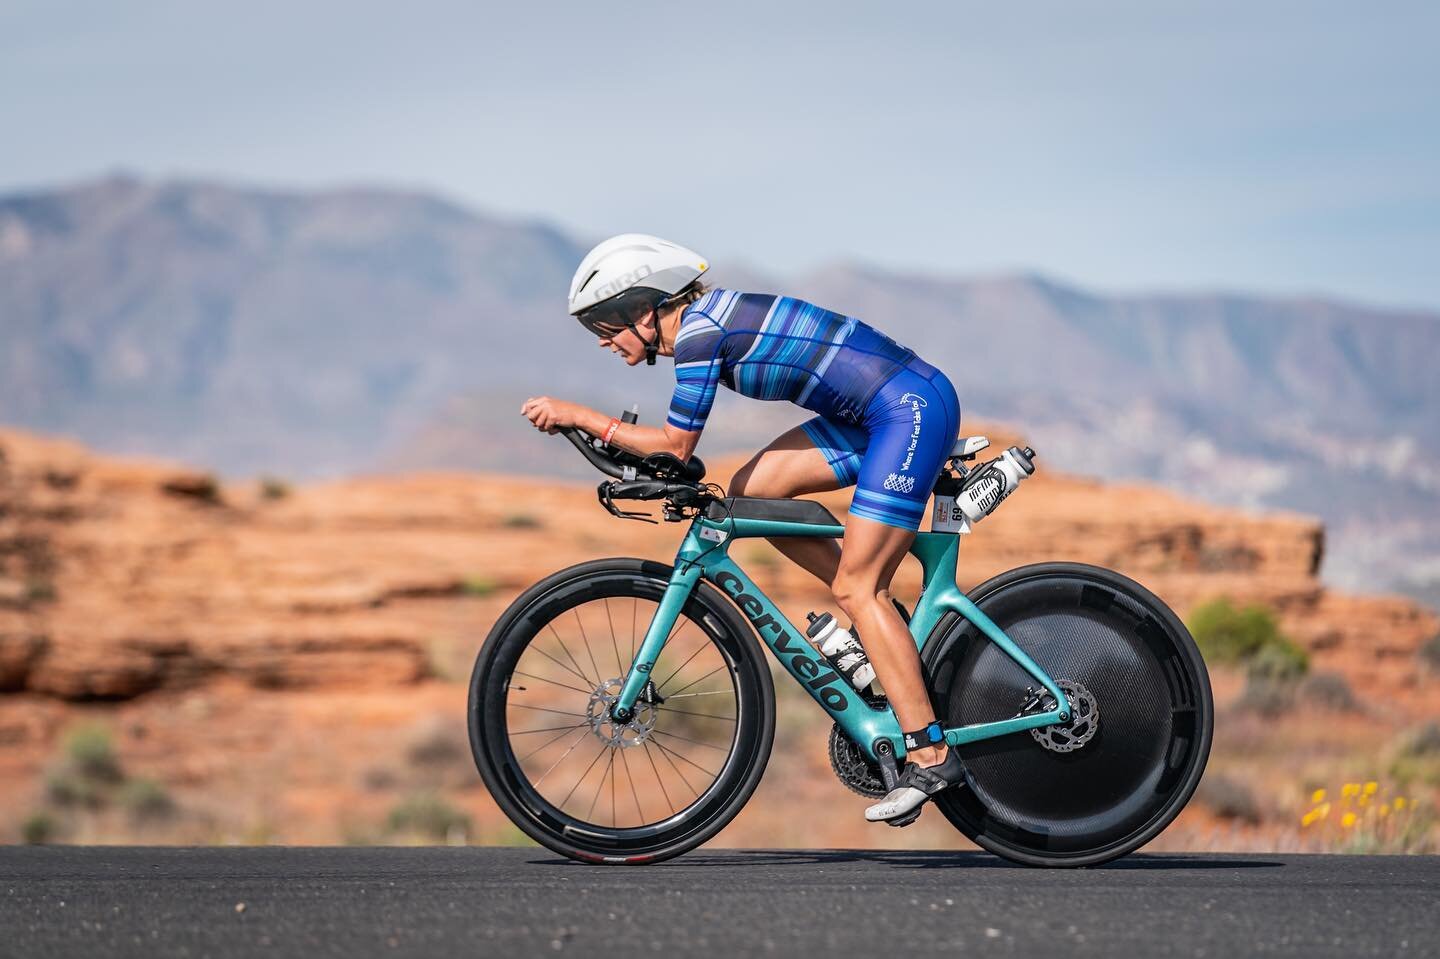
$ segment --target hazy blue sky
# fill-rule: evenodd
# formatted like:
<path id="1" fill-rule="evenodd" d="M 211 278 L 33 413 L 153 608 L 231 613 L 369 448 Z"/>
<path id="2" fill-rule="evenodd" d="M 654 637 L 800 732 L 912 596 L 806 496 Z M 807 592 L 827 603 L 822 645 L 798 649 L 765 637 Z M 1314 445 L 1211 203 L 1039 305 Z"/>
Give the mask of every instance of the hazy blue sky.
<path id="1" fill-rule="evenodd" d="M 657 232 L 707 252 L 789 272 L 840 259 L 954 274 L 1030 268 L 1108 290 L 1217 288 L 1335 294 L 1382 303 L 1440 306 L 1440 3 L 1172 2 L 570 4 L 400 3 L 5 0 L 0 5 L 0 190 L 55 184 L 122 168 L 148 175 L 214 176 L 293 186 L 370 182 L 434 189 L 483 211 L 542 218 L 586 236 L 629 230 Z"/>

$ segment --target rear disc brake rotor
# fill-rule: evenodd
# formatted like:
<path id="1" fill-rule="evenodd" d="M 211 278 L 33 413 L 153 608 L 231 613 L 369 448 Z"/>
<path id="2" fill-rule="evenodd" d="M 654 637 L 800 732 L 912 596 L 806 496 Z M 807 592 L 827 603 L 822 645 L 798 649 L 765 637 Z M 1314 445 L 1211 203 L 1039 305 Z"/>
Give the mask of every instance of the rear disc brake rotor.
<path id="1" fill-rule="evenodd" d="M 1084 686 L 1069 680 L 1061 680 L 1056 683 L 1069 701 L 1071 720 L 1068 724 L 1050 726 L 1031 730 L 1032 737 L 1044 748 L 1056 753 L 1069 753 L 1081 748 L 1093 738 L 1098 730 L 1099 712 L 1095 698 Z M 1046 711 L 1056 708 L 1054 698 L 1046 696 L 1041 707 Z"/>

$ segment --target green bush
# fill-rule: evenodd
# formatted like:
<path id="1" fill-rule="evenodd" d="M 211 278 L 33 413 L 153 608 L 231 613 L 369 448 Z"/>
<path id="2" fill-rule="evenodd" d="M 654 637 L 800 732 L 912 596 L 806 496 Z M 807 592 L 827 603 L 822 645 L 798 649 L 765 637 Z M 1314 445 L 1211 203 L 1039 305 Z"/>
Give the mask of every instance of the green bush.
<path id="1" fill-rule="evenodd" d="M 1259 824 L 1263 817 L 1260 805 L 1252 789 L 1241 781 L 1221 773 L 1207 773 L 1198 788 L 1196 796 L 1220 818 L 1237 820 L 1251 824 Z"/>
<path id="2" fill-rule="evenodd" d="M 1423 665 L 1433 670 L 1440 671 L 1440 634 L 1437 634 L 1421 646 L 1418 652 L 1419 657 Z"/>
<path id="3" fill-rule="evenodd" d="M 388 825 L 392 833 L 406 834 L 437 842 L 448 841 L 457 833 L 463 838 L 470 834 L 471 822 L 469 816 L 454 807 L 441 796 L 435 793 L 421 793 L 408 798 L 393 808 L 388 817 Z"/>
<path id="4" fill-rule="evenodd" d="M 460 590 L 463 595 L 477 597 L 482 597 L 490 595 L 500 588 L 500 583 L 493 578 L 483 575 L 475 575 L 465 578 L 460 585 Z"/>
<path id="5" fill-rule="evenodd" d="M 1359 712 L 1361 705 L 1345 677 L 1337 673 L 1321 672 L 1307 677 L 1301 685 L 1301 695 L 1308 701 L 1325 708 L 1340 712 Z"/>
<path id="6" fill-rule="evenodd" d="M 21 828 L 21 839 L 27 844 L 37 845 L 52 842 L 58 834 L 59 824 L 53 815 L 43 810 L 33 813 L 23 821 Z"/>
<path id="7" fill-rule="evenodd" d="M 164 822 L 173 818 L 177 811 L 177 806 L 161 784 L 151 779 L 133 779 L 125 783 L 119 791 L 118 800 L 121 807 L 125 809 L 132 823 L 138 826 Z"/>
<path id="8" fill-rule="evenodd" d="M 103 727 L 87 725 L 78 727 L 71 731 L 64 742 L 64 751 L 73 773 L 95 784 L 119 784 L 125 777 L 108 732 Z"/>
<path id="9" fill-rule="evenodd" d="M 1308 658 L 1304 651 L 1281 633 L 1273 613 L 1264 606 L 1254 605 L 1238 608 L 1227 598 L 1222 597 L 1197 607 L 1191 614 L 1188 626 L 1206 661 L 1213 664 L 1237 664 L 1249 666 L 1262 677 L 1270 679 L 1296 678 L 1308 669 Z"/>
<path id="10" fill-rule="evenodd" d="M 270 501 L 277 501 L 289 497 L 291 490 L 290 485 L 284 480 L 270 476 L 265 476 L 260 479 L 260 494 L 262 499 Z"/>
<path id="11" fill-rule="evenodd" d="M 1269 718 L 1277 717 L 1292 710 L 1296 703 L 1297 684 L 1292 680 L 1278 680 L 1259 675 L 1249 674 L 1240 696 L 1236 702 L 1236 708 L 1242 711 L 1254 713 Z"/>
<path id="12" fill-rule="evenodd" d="M 513 529 L 538 529 L 544 525 L 541 519 L 528 513 L 514 513 L 506 516 L 502 521 L 502 527 Z"/>

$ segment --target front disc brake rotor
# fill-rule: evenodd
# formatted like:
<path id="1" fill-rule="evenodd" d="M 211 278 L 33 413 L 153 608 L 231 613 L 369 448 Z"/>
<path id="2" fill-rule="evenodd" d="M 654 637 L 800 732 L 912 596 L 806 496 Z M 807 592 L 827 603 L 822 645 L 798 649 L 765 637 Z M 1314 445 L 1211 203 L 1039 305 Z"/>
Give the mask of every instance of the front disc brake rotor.
<path id="1" fill-rule="evenodd" d="M 1067 724 L 1050 726 L 1031 730 L 1031 735 L 1045 749 L 1059 753 L 1069 753 L 1082 747 L 1092 739 L 1098 730 L 1099 711 L 1095 698 L 1084 686 L 1070 680 L 1061 680 L 1056 683 L 1065 695 L 1070 705 L 1071 721 Z M 1042 709 L 1047 710 L 1055 708 L 1054 698 L 1046 696 Z"/>
<path id="2" fill-rule="evenodd" d="M 623 686 L 623 679 L 613 678 L 600 683 L 591 695 L 586 712 L 588 722 L 594 735 L 610 747 L 632 747 L 641 745 L 646 741 L 658 718 L 658 710 L 655 704 L 641 700 L 636 701 L 632 718 L 628 723 L 619 723 L 611 716 L 611 707 L 618 698 Z"/>

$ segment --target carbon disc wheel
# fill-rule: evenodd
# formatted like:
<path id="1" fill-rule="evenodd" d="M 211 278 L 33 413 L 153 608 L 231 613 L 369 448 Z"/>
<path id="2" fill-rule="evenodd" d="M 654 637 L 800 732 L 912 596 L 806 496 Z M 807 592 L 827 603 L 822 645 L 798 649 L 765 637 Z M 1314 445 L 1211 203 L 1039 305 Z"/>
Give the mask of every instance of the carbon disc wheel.
<path id="1" fill-rule="evenodd" d="M 472 750 L 478 768 L 499 808 L 523 831 L 555 852 L 586 862 L 645 863 L 678 855 L 706 841 L 730 821 L 753 792 L 768 760 L 774 728 L 774 696 L 769 673 L 752 632 L 711 586 L 698 584 L 679 616 L 630 720 L 618 723 L 609 711 L 672 574 L 671 567 L 635 559 L 612 559 L 583 564 L 554 574 L 520 596 L 497 622 L 475 662 L 468 713 Z"/>
<path id="2" fill-rule="evenodd" d="M 937 796 L 936 805 L 959 830 L 983 848 L 1020 863 L 1048 866 L 1090 866 L 1128 854 L 1157 836 L 1188 802 L 1203 772 L 1212 739 L 1213 703 L 1206 668 L 1187 630 L 1164 604 L 1138 584 L 1111 571 L 1079 564 L 1055 563 L 1019 568 L 990 580 L 971 593 L 972 600 L 1063 688 L 1074 714 L 1071 726 L 1009 735 L 959 747 L 967 772 L 967 785 Z M 924 659 L 937 712 L 948 727 L 993 721 L 1019 714 L 1037 684 L 971 623 L 954 616 L 939 624 L 925 648 Z"/>

